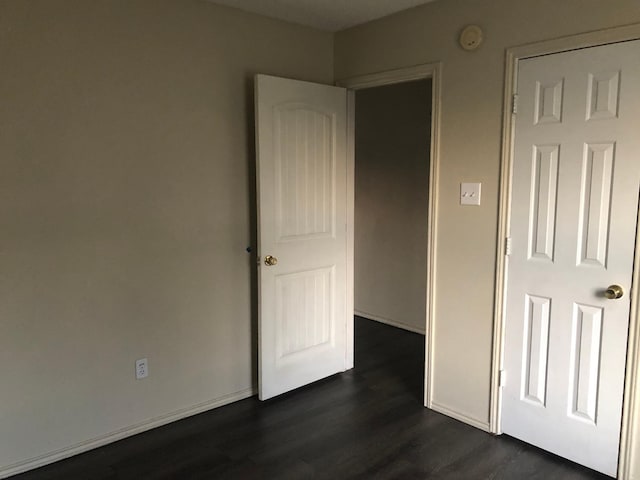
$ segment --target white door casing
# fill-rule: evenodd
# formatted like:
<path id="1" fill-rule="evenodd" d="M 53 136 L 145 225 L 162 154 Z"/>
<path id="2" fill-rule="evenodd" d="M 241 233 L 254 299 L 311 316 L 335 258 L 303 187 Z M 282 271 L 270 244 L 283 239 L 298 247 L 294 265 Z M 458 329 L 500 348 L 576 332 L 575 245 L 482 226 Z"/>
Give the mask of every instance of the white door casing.
<path id="1" fill-rule="evenodd" d="M 264 400 L 345 370 L 347 365 L 347 322 L 353 318 L 347 314 L 347 98 L 346 89 L 257 74 L 255 81 L 258 207 L 259 313 L 259 397 Z M 270 266 L 264 263 L 267 255 L 277 258 L 277 264 Z"/>
<path id="2" fill-rule="evenodd" d="M 636 131 L 640 112 L 640 42 L 634 41 L 521 60 L 518 69 L 518 105 L 515 126 L 510 223 L 511 253 L 508 260 L 505 318 L 504 364 L 507 379 L 502 391 L 502 431 L 612 476 L 617 470 L 629 313 L 629 304 L 640 177 L 640 137 Z M 607 300 L 602 293 L 611 284 L 620 284 L 627 294 L 619 300 Z"/>
<path id="3" fill-rule="evenodd" d="M 371 88 L 411 81 L 431 79 L 432 88 L 431 95 L 430 165 L 428 190 L 429 194 L 427 224 L 428 238 L 426 247 L 427 251 L 427 270 L 426 274 L 427 282 L 425 320 L 425 364 L 424 405 L 435 410 L 444 410 L 441 406 L 435 405 L 432 400 L 433 360 L 433 330 L 432 326 L 435 313 L 435 296 L 437 220 L 438 177 L 440 158 L 440 117 L 442 64 L 438 63 L 432 63 L 361 75 L 339 80 L 338 85 L 349 88 L 348 99 L 350 103 L 348 110 L 348 131 L 350 146 L 351 171 L 353 176 L 355 151 L 353 140 L 355 128 L 355 91 L 362 89 Z M 353 202 L 354 180 L 350 179 L 348 186 L 350 190 L 349 196 Z M 464 418 L 449 410 L 446 414 L 467 422 L 469 418 Z M 348 232 L 353 236 L 353 219 L 350 219 L 348 228 Z M 352 292 L 349 300 L 354 301 Z M 349 258 L 352 258 L 352 251 Z"/>

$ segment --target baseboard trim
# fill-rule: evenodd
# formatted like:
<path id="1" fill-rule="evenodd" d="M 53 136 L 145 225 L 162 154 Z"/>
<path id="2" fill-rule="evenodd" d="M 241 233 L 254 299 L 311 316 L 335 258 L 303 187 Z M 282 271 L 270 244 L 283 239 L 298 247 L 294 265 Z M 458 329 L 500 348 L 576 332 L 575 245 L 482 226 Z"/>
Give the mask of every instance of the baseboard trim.
<path id="1" fill-rule="evenodd" d="M 474 427 L 487 432 L 490 433 L 490 427 L 489 422 L 483 422 L 451 409 L 432 401 L 431 408 L 432 409 L 437 412 L 455 419 Z"/>
<path id="2" fill-rule="evenodd" d="M 253 396 L 257 393 L 257 388 L 253 387 L 226 395 L 182 409 L 144 421 L 86 441 L 4 467 L 0 467 L 0 478 L 5 478 L 37 468 L 105 445 L 185 418 Z"/>
<path id="3" fill-rule="evenodd" d="M 417 327 L 410 325 L 397 321 L 376 315 L 365 312 L 359 310 L 355 310 L 353 315 L 359 316 L 364 318 L 382 323 L 416 333 L 424 335 L 426 334 L 426 329 Z"/>

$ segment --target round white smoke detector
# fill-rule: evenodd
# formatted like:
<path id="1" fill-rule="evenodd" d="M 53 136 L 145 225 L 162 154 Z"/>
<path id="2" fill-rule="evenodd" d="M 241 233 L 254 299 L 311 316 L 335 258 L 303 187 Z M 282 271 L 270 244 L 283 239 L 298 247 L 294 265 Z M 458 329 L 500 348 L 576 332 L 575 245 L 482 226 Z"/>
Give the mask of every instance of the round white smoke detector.
<path id="1" fill-rule="evenodd" d="M 459 38 L 459 42 L 461 46 L 464 50 L 471 51 L 476 49 L 482 43 L 483 37 L 483 33 L 480 27 L 476 25 L 467 25 L 462 31 Z"/>

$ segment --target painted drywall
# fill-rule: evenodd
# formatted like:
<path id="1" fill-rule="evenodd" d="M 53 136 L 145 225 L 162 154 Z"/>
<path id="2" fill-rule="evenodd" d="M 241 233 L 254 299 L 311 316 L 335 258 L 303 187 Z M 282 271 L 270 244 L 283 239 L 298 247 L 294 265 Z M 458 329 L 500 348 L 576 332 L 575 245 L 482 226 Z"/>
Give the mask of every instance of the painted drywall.
<path id="1" fill-rule="evenodd" d="M 327 83 L 333 81 L 332 35 L 195 0 L 0 0 L 0 212 L 0 475 L 24 462 L 124 429 L 142 425 L 250 394 L 256 382 L 254 259 L 245 250 L 255 239 L 255 218 L 252 75 L 259 72 Z M 143 357 L 149 358 L 149 378 L 136 382 L 133 362 Z"/>
<path id="2" fill-rule="evenodd" d="M 426 255 L 430 140 L 431 80 L 423 80 L 360 90 L 356 91 L 355 152 L 354 304 L 356 312 L 366 317 L 415 331 L 424 333 L 426 305 Z"/>
<path id="3" fill-rule="evenodd" d="M 487 425 L 489 417 L 490 377 L 498 211 L 498 196 L 505 53 L 508 47 L 640 21 L 640 8 L 635 0 L 604 2 L 600 0 L 569 0 L 561 2 L 550 0 L 448 0 L 435 2 L 338 33 L 335 39 L 335 76 L 339 79 L 425 63 L 442 62 L 441 164 L 438 182 L 436 308 L 434 323 L 433 392 L 434 406 L 480 426 Z M 458 46 L 457 39 L 462 27 L 476 23 L 484 30 L 484 43 L 474 52 L 466 52 Z M 459 184 L 469 182 L 482 182 L 482 205 L 478 207 L 459 206 Z"/>

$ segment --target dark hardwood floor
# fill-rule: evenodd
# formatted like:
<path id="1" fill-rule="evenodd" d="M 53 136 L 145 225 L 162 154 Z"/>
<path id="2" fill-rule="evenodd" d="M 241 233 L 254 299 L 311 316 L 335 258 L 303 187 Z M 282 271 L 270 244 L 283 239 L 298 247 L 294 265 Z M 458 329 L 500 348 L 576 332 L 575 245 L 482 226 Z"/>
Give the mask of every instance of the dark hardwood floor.
<path id="1" fill-rule="evenodd" d="M 422 407 L 424 337 L 363 319 L 356 318 L 356 369 L 263 403 L 252 398 L 204 413 L 12 478 L 16 480 L 199 479 L 508 479 L 559 479 L 568 480 L 608 478 L 508 437 L 496 437 Z"/>

